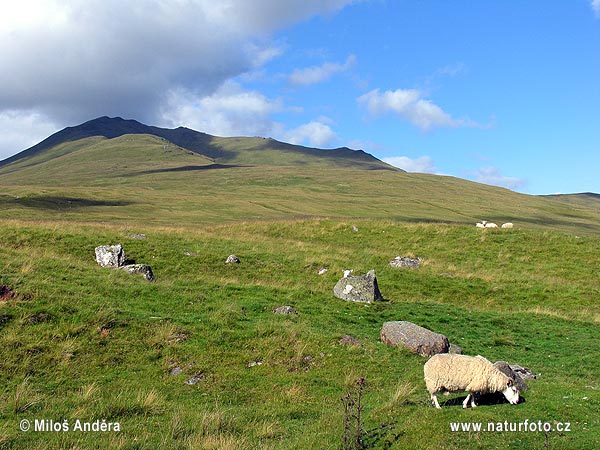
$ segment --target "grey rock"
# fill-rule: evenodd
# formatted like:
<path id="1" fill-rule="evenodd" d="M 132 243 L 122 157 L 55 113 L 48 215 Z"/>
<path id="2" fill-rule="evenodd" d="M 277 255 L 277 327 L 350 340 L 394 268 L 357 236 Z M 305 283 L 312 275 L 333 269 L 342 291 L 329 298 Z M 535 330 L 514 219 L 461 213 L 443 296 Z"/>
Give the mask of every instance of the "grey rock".
<path id="1" fill-rule="evenodd" d="M 276 308 L 271 311 L 275 314 L 286 315 L 298 315 L 297 311 L 292 307 L 290 306 L 280 306 Z"/>
<path id="2" fill-rule="evenodd" d="M 235 255 L 233 254 L 228 256 L 225 262 L 227 263 L 225 264 L 238 264 L 240 263 L 240 259 Z"/>
<path id="3" fill-rule="evenodd" d="M 413 323 L 404 321 L 391 321 L 383 324 L 380 336 L 383 343 L 387 345 L 401 345 L 414 353 L 427 357 L 440 353 L 447 353 L 450 345 L 446 336 L 431 331 Z"/>
<path id="4" fill-rule="evenodd" d="M 351 229 L 352 229 L 353 232 L 357 232 L 359 231 L 358 226 L 357 228 L 354 224 Z"/>
<path id="5" fill-rule="evenodd" d="M 123 266 L 119 267 L 119 269 L 123 270 L 130 274 L 142 274 L 144 278 L 148 281 L 154 281 L 155 279 L 154 275 L 150 266 L 143 264 L 130 264 Z"/>
<path id="6" fill-rule="evenodd" d="M 512 365 L 510 365 L 511 369 L 516 373 L 523 379 L 535 379 L 537 378 L 535 374 L 528 368 L 526 368 L 516 364 Z"/>
<path id="7" fill-rule="evenodd" d="M 187 380 L 186 380 L 185 384 L 190 385 L 194 385 L 198 383 L 200 381 L 205 378 L 205 375 L 203 373 L 199 373 L 193 377 Z"/>
<path id="8" fill-rule="evenodd" d="M 174 368 L 170 369 L 169 374 L 171 376 L 176 376 L 183 372 L 183 370 L 181 367 L 177 366 L 178 367 L 172 367 Z"/>
<path id="9" fill-rule="evenodd" d="M 527 390 L 527 386 L 523 378 L 514 368 L 524 369 L 520 366 L 510 366 L 507 362 L 503 361 L 498 361 L 494 363 L 494 367 L 514 381 L 515 387 L 522 392 Z"/>
<path id="10" fill-rule="evenodd" d="M 328 270 L 327 268 L 323 267 L 319 269 L 317 273 L 318 275 L 322 275 L 326 273 Z"/>
<path id="11" fill-rule="evenodd" d="M 420 264 L 423 260 L 422 258 L 414 258 L 397 256 L 389 262 L 389 266 L 397 268 L 412 268 L 414 269 L 419 268 Z"/>
<path id="12" fill-rule="evenodd" d="M 375 272 L 376 271 L 372 270 L 363 276 L 356 276 L 348 275 L 338 281 L 333 290 L 335 296 L 341 299 L 348 301 L 370 303 L 379 300 L 384 300 L 379 290 Z"/>
<path id="13" fill-rule="evenodd" d="M 95 248 L 95 254 L 97 263 L 102 267 L 115 268 L 121 267 L 125 262 L 125 253 L 120 243 L 116 245 L 107 245 L 99 246 Z"/>
<path id="14" fill-rule="evenodd" d="M 144 240 L 146 239 L 146 235 L 144 234 L 135 234 L 131 235 L 132 240 L 133 239 Z"/>
<path id="15" fill-rule="evenodd" d="M 452 343 L 450 343 L 449 346 L 448 353 L 458 354 L 462 354 L 462 347 Z"/>

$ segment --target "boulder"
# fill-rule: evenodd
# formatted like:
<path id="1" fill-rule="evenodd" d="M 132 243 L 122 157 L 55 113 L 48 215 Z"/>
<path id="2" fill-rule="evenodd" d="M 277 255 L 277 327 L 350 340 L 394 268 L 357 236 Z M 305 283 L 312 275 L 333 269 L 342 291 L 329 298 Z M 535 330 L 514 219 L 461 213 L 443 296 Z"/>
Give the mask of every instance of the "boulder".
<path id="1" fill-rule="evenodd" d="M 448 353 L 458 354 L 462 354 L 462 347 L 452 343 L 450 343 L 449 346 Z"/>
<path id="2" fill-rule="evenodd" d="M 382 342 L 387 345 L 401 345 L 413 352 L 422 356 L 429 357 L 435 354 L 442 353 L 447 353 L 450 345 L 446 336 L 434 332 L 410 322 L 401 321 L 384 322 L 380 335 Z"/>
<path id="3" fill-rule="evenodd" d="M 125 253 L 120 243 L 116 245 L 109 245 L 99 246 L 95 248 L 95 254 L 97 263 L 102 267 L 116 268 L 124 265 L 125 261 Z"/>
<path id="4" fill-rule="evenodd" d="M 228 256 L 225 262 L 227 263 L 225 264 L 238 264 L 240 263 L 240 259 L 235 255 L 233 254 Z"/>
<path id="5" fill-rule="evenodd" d="M 522 392 L 527 390 L 527 386 L 524 379 L 518 371 L 518 369 L 525 369 L 518 365 L 512 366 L 504 361 L 498 361 L 493 364 L 499 371 L 503 373 L 510 378 L 515 381 L 515 387 Z M 527 370 L 535 379 L 535 377 L 528 368 Z"/>
<path id="6" fill-rule="evenodd" d="M 281 306 L 272 310 L 273 314 L 288 315 L 298 315 L 297 311 L 292 307 L 290 306 Z"/>
<path id="7" fill-rule="evenodd" d="M 333 290 L 335 296 L 341 299 L 349 301 L 369 303 L 379 300 L 384 300 L 379 290 L 375 272 L 376 271 L 372 270 L 363 276 L 356 276 L 348 275 L 338 281 Z"/>
<path id="8" fill-rule="evenodd" d="M 119 269 L 123 270 L 130 274 L 142 274 L 144 278 L 148 281 L 154 281 L 155 279 L 154 275 L 150 266 L 143 264 L 130 264 L 123 266 L 119 267 Z"/>
<path id="9" fill-rule="evenodd" d="M 415 268 L 413 269 L 419 268 L 420 264 L 423 260 L 422 258 L 414 258 L 397 256 L 389 262 L 389 266 L 397 268 Z"/>

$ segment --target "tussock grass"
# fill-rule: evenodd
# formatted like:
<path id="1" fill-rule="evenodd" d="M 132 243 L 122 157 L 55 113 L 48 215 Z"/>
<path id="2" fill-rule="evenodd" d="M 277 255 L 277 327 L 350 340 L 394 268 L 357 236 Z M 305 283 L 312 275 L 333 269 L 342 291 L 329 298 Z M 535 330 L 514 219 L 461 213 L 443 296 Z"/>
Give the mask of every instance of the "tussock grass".
<path id="1" fill-rule="evenodd" d="M 0 304 L 0 344 L 4 350 L 0 365 L 4 386 L 0 394 L 2 420 L 11 425 L 30 417 L 120 421 L 122 433 L 98 435 L 21 434 L 14 425 L 0 428 L 0 439 L 7 448 L 230 448 L 339 448 L 343 419 L 340 398 L 360 376 L 368 380 L 363 400 L 366 441 L 373 448 L 465 448 L 534 447 L 544 445 L 537 434 L 451 434 L 450 421 L 526 420 L 572 421 L 573 433 L 549 436 L 551 448 L 592 448 L 598 438 L 600 403 L 592 386 L 600 386 L 596 350 L 600 336 L 598 295 L 600 281 L 593 269 L 600 247 L 600 239 L 590 236 L 577 239 L 567 234 L 526 230 L 482 234 L 472 227 L 438 224 L 403 224 L 388 220 L 303 219 L 190 227 L 125 224 L 90 224 L 43 221 L 4 220 L 0 232 L 0 283 L 14 288 L 20 295 Z M 381 324 L 390 320 L 407 320 L 446 335 L 466 353 L 523 365 L 542 375 L 530 383 L 522 405 L 483 405 L 473 411 L 447 405 L 439 412 L 432 408 L 422 379 L 423 358 L 379 343 Z M 359 275 L 374 267 L 385 302 L 367 305 L 336 300 L 331 290 L 346 268 Z M 150 264 L 158 277 L 154 283 L 97 266 L 92 255 L 95 244 L 123 242 L 127 256 Z M 426 262 L 417 270 L 392 269 L 387 262 L 397 255 L 424 257 Z M 271 310 L 286 303 L 297 309 L 299 316 L 277 316 Z M 360 346 L 340 346 L 339 338 L 348 334 L 362 342 Z M 243 263 L 225 266 L 225 258 L 235 252 Z M 145 241 L 126 238 L 134 232 L 147 234 Z M 201 372 L 201 380 L 188 386 L 185 382 Z M 322 265 L 330 269 L 323 276 L 315 273 Z M 181 373 L 169 374 L 173 367 L 181 367 Z"/>

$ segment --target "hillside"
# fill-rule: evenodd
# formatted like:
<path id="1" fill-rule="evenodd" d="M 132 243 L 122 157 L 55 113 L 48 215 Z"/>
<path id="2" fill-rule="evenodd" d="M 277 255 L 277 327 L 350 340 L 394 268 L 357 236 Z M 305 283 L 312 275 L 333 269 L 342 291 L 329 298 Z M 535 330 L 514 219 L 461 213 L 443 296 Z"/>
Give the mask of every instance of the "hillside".
<path id="1" fill-rule="evenodd" d="M 541 227 L 583 234 L 600 232 L 600 210 L 585 204 L 571 204 L 554 199 L 520 194 L 508 190 L 451 177 L 409 173 L 391 167 L 364 152 L 346 149 L 326 150 L 306 148 L 262 138 L 219 138 L 185 129 L 166 130 L 120 119 L 101 118 L 59 132 L 37 145 L 5 161 L 0 168 L 0 212 L 5 217 L 28 219 L 51 219 L 124 223 L 142 221 L 159 225 L 191 226 L 202 223 L 218 223 L 251 220 L 277 220 L 301 217 L 337 217 L 390 219 L 408 222 L 436 222 L 470 224 L 483 219 L 500 223 L 511 221 L 519 227 Z"/>
<path id="2" fill-rule="evenodd" d="M 398 170 L 380 161 L 367 153 L 344 148 L 325 150 L 284 143 L 268 138 L 253 138 L 241 137 L 225 138 L 212 136 L 183 127 L 168 129 L 145 125 L 133 120 L 118 118 L 101 117 L 74 127 L 65 128 L 30 148 L 0 162 L 0 167 L 11 165 L 13 170 L 32 164 L 35 160 L 55 147 L 93 137 L 116 138 L 126 135 L 149 135 L 159 137 L 179 147 L 212 159 L 215 163 L 228 164 L 260 164 L 264 165 L 315 164 L 322 164 L 345 167 L 351 166 L 372 169 Z"/>

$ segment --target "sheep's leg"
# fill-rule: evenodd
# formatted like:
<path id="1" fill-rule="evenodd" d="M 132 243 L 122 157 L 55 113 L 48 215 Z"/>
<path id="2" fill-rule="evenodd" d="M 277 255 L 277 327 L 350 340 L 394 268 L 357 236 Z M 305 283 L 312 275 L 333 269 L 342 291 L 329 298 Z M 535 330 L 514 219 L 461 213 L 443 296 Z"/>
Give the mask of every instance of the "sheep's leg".
<path id="1" fill-rule="evenodd" d="M 441 409 L 441 405 L 440 407 L 437 397 L 437 395 L 435 394 L 431 394 L 431 398 L 433 402 L 435 407 L 439 409 Z"/>
<path id="2" fill-rule="evenodd" d="M 471 393 L 469 393 L 463 403 L 463 408 L 468 408 L 468 404 L 469 400 L 473 397 L 473 394 Z"/>
<path id="3" fill-rule="evenodd" d="M 471 400 L 471 404 L 472 408 L 476 408 L 477 407 L 476 400 L 476 396 L 477 395 L 473 394 Z"/>

